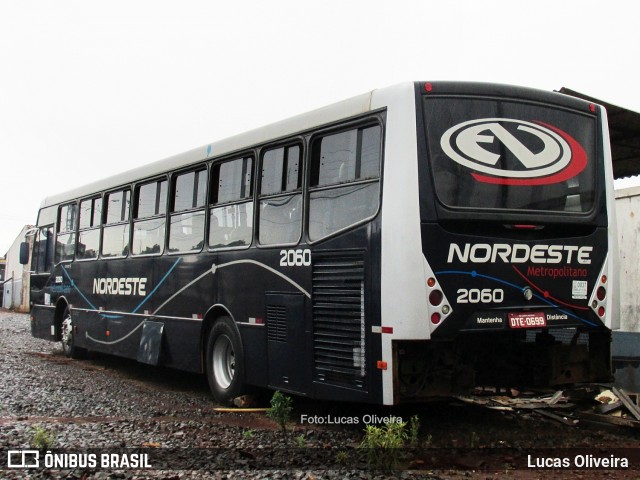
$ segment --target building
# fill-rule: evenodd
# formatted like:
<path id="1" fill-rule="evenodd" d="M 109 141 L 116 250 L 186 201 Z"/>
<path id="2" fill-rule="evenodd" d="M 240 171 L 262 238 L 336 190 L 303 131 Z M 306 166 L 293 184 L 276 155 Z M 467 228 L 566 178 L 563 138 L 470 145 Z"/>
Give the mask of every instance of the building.
<path id="1" fill-rule="evenodd" d="M 6 255 L 4 278 L 2 283 L 3 287 L 2 304 L 4 308 L 11 309 L 24 313 L 29 312 L 30 308 L 29 291 L 30 291 L 29 282 L 30 263 L 26 265 L 20 265 L 20 244 L 25 241 L 33 242 L 33 236 L 25 237 L 26 233 L 35 227 L 27 224 L 22 230 L 13 243 Z"/>

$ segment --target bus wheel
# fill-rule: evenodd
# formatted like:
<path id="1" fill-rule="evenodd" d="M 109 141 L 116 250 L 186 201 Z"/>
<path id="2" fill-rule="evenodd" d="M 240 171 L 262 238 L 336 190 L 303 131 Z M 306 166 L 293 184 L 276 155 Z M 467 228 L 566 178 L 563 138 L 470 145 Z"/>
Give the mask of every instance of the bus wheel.
<path id="1" fill-rule="evenodd" d="M 66 307 L 63 317 L 63 320 L 61 326 L 61 337 L 63 353 L 68 357 L 76 359 L 84 357 L 87 353 L 86 349 L 75 346 L 72 319 L 69 307 Z"/>
<path id="2" fill-rule="evenodd" d="M 214 325 L 209 334 L 207 345 L 207 353 L 206 362 L 208 382 L 214 398 L 221 403 L 231 403 L 234 398 L 242 395 L 244 388 L 243 382 L 244 372 L 244 361 L 241 343 L 230 317 L 221 317 Z"/>

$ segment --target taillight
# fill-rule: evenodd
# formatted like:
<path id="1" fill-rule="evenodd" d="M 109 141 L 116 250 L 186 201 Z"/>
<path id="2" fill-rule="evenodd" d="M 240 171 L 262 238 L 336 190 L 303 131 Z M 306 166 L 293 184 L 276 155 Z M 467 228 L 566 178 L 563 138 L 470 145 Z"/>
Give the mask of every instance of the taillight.
<path id="1" fill-rule="evenodd" d="M 600 275 L 593 289 L 589 300 L 591 308 L 598 316 L 598 317 L 604 321 L 607 313 L 606 306 L 608 292 L 607 291 L 608 278 L 605 273 L 607 270 L 607 262 L 605 262 Z"/>
<path id="2" fill-rule="evenodd" d="M 426 285 L 426 298 L 425 298 L 427 310 L 425 320 L 431 333 L 437 328 L 445 322 L 448 317 L 452 314 L 452 309 L 443 289 L 430 266 L 425 260 L 424 264 L 426 276 L 425 275 Z"/>
<path id="3" fill-rule="evenodd" d="M 428 303 L 430 315 L 430 321 L 433 328 L 437 327 L 451 312 L 451 307 L 447 304 L 445 296 L 435 277 L 430 277 L 427 279 L 428 293 Z"/>
<path id="4" fill-rule="evenodd" d="M 441 291 L 439 290 L 433 290 L 429 295 L 429 301 L 432 306 L 437 306 L 441 304 L 443 299 L 443 295 Z"/>

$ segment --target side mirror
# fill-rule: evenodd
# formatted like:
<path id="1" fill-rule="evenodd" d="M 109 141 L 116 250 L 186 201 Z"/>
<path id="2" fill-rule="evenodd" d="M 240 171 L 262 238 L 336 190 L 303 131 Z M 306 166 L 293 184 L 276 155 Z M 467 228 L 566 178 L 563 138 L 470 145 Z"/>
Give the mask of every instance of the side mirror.
<path id="1" fill-rule="evenodd" d="M 27 242 L 22 242 L 20 245 L 20 250 L 19 257 L 20 264 L 24 265 L 28 264 L 29 260 L 29 243 Z"/>

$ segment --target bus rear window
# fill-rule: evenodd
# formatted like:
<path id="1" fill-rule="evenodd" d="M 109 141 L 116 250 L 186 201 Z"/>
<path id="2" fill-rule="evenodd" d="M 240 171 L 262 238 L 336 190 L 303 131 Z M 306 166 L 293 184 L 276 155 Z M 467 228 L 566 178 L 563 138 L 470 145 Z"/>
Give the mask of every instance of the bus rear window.
<path id="1" fill-rule="evenodd" d="M 428 151 L 436 194 L 439 201 L 447 207 L 492 210 L 520 210 L 556 213 L 588 214 L 594 209 L 596 160 L 596 118 L 587 114 L 542 105 L 492 99 L 452 98 L 424 98 L 424 109 Z"/>

